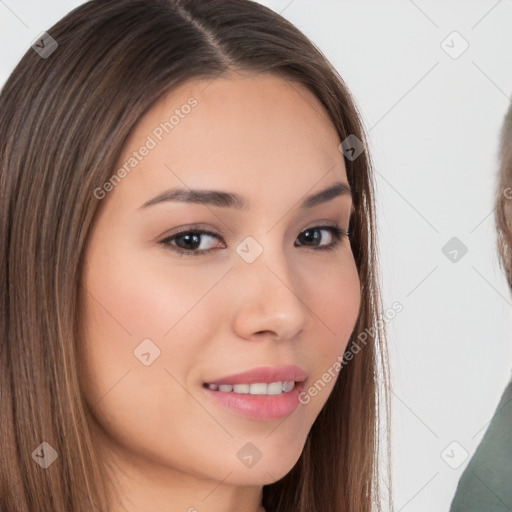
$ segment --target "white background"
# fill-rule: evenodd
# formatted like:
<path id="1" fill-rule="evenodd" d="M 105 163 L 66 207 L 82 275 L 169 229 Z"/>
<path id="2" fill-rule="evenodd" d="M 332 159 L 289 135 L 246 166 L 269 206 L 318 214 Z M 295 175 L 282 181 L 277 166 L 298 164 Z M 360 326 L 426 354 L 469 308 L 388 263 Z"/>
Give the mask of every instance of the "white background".
<path id="1" fill-rule="evenodd" d="M 399 300 L 405 309 L 388 325 L 393 385 L 392 421 L 394 498 L 397 512 L 447 511 L 459 478 L 469 459 L 463 460 L 463 448 L 471 457 L 480 441 L 512 372 L 512 299 L 496 258 L 493 209 L 496 176 L 498 135 L 512 89 L 512 2 L 508 0 L 435 2 L 422 0 L 370 1 L 261 0 L 295 24 L 322 50 L 348 84 L 362 113 L 371 141 L 370 151 L 375 162 L 378 199 L 378 222 L 385 307 Z M 0 2 L 0 84 L 4 81 L 35 38 L 83 1 L 4 0 Z M 469 251 L 454 263 L 442 253 L 442 248 L 452 237 L 457 237 Z M 442 48 L 449 44 L 456 53 L 463 43 L 449 34 L 456 30 L 470 46 L 455 60 Z M 440 455 L 454 440 L 461 445 L 451 453 L 453 470 Z"/>

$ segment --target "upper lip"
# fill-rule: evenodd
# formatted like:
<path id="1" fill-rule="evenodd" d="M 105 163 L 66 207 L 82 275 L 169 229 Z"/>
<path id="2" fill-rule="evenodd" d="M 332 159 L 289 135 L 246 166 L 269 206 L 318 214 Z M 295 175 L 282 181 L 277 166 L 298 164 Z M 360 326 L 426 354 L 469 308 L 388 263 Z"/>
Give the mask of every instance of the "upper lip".
<path id="1" fill-rule="evenodd" d="M 268 366 L 255 368 L 245 372 L 223 377 L 207 382 L 206 384 L 221 384 L 236 385 L 234 384 L 270 383 L 282 381 L 294 381 L 298 382 L 303 381 L 307 378 L 306 372 L 300 367 L 293 365 L 288 365 L 284 366 L 274 367 Z"/>

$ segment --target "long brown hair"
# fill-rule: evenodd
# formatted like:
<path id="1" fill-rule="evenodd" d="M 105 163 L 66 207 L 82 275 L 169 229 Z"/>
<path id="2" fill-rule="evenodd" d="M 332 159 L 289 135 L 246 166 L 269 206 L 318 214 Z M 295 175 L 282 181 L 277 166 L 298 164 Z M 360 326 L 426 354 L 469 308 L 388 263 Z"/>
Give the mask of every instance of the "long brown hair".
<path id="1" fill-rule="evenodd" d="M 112 490 L 87 423 L 88 408 L 79 388 L 77 350 L 81 269 L 89 230 L 100 201 L 93 192 L 112 176 L 121 148 L 140 117 L 165 93 L 191 78 L 215 78 L 233 69 L 274 73 L 311 90 L 325 108 L 342 141 L 352 134 L 366 145 L 366 138 L 357 109 L 342 79 L 321 52 L 288 21 L 263 5 L 247 0 L 96 0 L 80 5 L 47 31 L 58 47 L 47 37 L 39 47 L 49 49 L 47 55 L 30 48 L 8 79 L 0 94 L 0 238 L 2 242 L 0 265 L 0 365 L 0 447 L 3 463 L 0 467 L 0 508 L 5 512 L 79 512 L 112 509 Z M 263 487 L 263 504 L 268 512 L 367 512 L 382 508 L 381 418 L 386 411 L 387 454 L 389 458 L 389 370 L 381 312 L 376 239 L 373 173 L 367 149 L 356 158 L 345 158 L 348 180 L 354 195 L 355 209 L 350 222 L 351 244 L 361 283 L 361 309 L 351 340 L 365 332 L 367 341 L 358 354 L 344 363 L 330 397 L 312 427 L 298 462 L 283 479 Z M 46 469 L 35 463 L 34 452 L 45 441 L 58 453 L 58 459 Z M 391 504 L 389 460 L 386 486 Z"/>

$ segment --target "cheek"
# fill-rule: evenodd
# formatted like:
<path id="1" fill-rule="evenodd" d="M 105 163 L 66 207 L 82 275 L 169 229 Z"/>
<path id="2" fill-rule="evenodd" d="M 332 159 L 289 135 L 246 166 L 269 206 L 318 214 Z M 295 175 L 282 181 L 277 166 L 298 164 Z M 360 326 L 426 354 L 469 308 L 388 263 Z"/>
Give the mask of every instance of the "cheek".
<path id="1" fill-rule="evenodd" d="M 222 275 L 221 270 L 214 272 L 206 266 L 197 266 L 198 271 L 189 266 L 185 269 L 178 260 L 160 256 L 150 259 L 145 252 L 128 248 L 116 251 L 116 247 L 105 247 L 101 254 L 108 254 L 108 258 L 98 256 L 99 252 L 91 255 L 90 271 L 86 271 L 84 277 L 85 288 L 91 293 L 87 297 L 89 317 L 88 321 L 89 329 L 94 329 L 94 338 L 114 340 L 110 345 L 117 344 L 116 352 L 133 356 L 133 350 L 144 340 L 148 338 L 161 348 L 172 340 L 174 349 L 179 353 L 183 349 L 193 353 L 194 348 L 194 339 L 201 339 L 201 323 L 197 323 L 197 307 Z M 186 332 L 195 333 L 185 337 Z M 209 303 L 212 309 L 216 306 Z"/>
<path id="2" fill-rule="evenodd" d="M 348 257 L 339 268 L 331 268 L 329 272 L 326 270 L 322 276 L 323 285 L 316 295 L 316 299 L 318 303 L 318 314 L 321 319 L 324 320 L 326 329 L 330 332 L 335 343 L 343 345 L 354 328 L 357 318 L 360 306 L 361 295 L 360 292 L 360 283 L 356 266 L 352 257 Z"/>
<path id="3" fill-rule="evenodd" d="M 311 374 L 306 382 L 305 393 L 300 400 L 306 407 L 312 417 L 316 417 L 327 400 L 339 375 L 341 361 L 357 321 L 361 301 L 360 282 L 356 266 L 352 256 L 347 254 L 341 265 L 327 265 L 317 272 L 315 283 L 310 283 L 308 305 L 315 319 L 315 333 L 309 336 L 302 347 L 304 355 L 311 364 Z"/>
<path id="4" fill-rule="evenodd" d="M 96 421 L 112 440 L 142 455 L 167 463 L 171 460 L 177 466 L 189 464 L 191 469 L 197 461 L 190 453 L 190 439 L 202 439 L 206 424 L 213 432 L 216 424 L 197 404 L 186 390 L 187 380 L 211 328 L 211 324 L 204 315 L 206 311 L 213 316 L 218 315 L 213 301 L 202 300 L 224 272 L 212 276 L 211 270 L 193 278 L 178 265 L 150 264 L 137 261 L 135 254 L 124 252 L 123 258 L 111 247 L 101 249 L 95 254 L 91 253 L 89 270 L 85 269 L 84 276 L 83 317 L 84 337 L 81 344 L 80 377 L 82 389 Z M 149 353 L 149 366 L 143 363 L 145 353 Z M 198 442 L 198 450 L 207 448 Z M 137 350 L 146 339 L 144 346 L 144 350 Z"/>
<path id="5" fill-rule="evenodd" d="M 181 265 L 179 259 L 155 251 L 156 257 L 152 258 L 144 251 L 123 244 L 123 236 L 116 241 L 112 235 L 108 242 L 100 239 L 92 241 L 83 276 L 84 293 L 83 298 L 83 326 L 86 334 L 83 345 L 83 365 L 87 367 L 90 375 L 87 381 L 96 384 L 95 395 L 101 396 L 130 370 L 130 378 L 147 378 L 145 385 L 159 385 L 153 371 L 156 367 L 161 375 L 165 368 L 180 381 L 184 382 L 197 361 L 197 357 L 211 337 L 212 323 L 221 317 L 223 309 L 219 301 L 211 298 L 211 292 L 230 267 L 213 269 L 207 265 Z"/>
<path id="6" fill-rule="evenodd" d="M 359 276 L 352 253 L 347 250 L 338 260 L 324 265 L 316 265 L 314 274 L 307 282 L 307 305 L 310 309 L 319 330 L 322 334 L 321 352 L 325 354 L 343 351 L 354 328 L 359 312 L 361 297 Z"/>

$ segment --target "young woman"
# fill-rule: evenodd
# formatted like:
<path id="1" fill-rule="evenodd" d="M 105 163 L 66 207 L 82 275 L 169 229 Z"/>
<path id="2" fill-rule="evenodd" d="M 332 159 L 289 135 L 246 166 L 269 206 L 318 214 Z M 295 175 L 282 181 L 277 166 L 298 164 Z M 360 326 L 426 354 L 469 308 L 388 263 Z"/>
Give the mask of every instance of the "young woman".
<path id="1" fill-rule="evenodd" d="M 0 508 L 4 512 L 167 511 L 366 512 L 383 509 L 381 445 L 383 416 L 389 421 L 389 382 L 376 253 L 373 175 L 359 116 L 344 82 L 317 48 L 291 24 L 269 9 L 247 0 L 94 0 L 75 9 L 42 36 L 24 56 L 0 93 L 1 350 Z"/>

